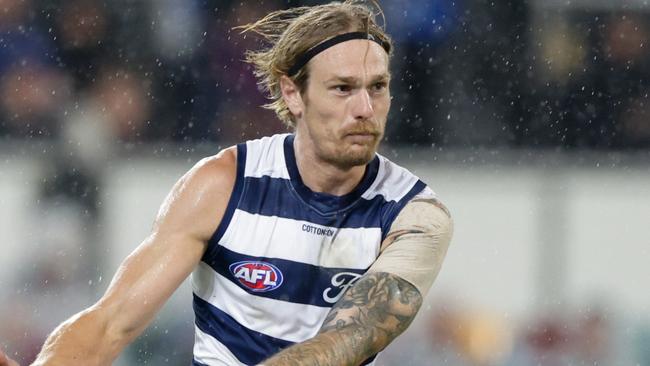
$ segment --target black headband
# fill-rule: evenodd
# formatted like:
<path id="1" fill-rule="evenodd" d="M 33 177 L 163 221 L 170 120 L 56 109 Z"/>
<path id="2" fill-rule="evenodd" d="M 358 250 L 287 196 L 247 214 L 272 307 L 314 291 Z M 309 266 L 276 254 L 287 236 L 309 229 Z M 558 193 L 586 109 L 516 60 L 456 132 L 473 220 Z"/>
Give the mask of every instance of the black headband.
<path id="1" fill-rule="evenodd" d="M 373 41 L 380 45 L 387 52 L 389 51 L 389 47 L 388 43 L 382 41 L 376 37 L 366 32 L 351 32 L 338 35 L 323 42 L 311 48 L 302 55 L 288 71 L 288 76 L 293 76 L 315 56 L 321 52 L 339 43 L 355 39 L 364 39 Z"/>

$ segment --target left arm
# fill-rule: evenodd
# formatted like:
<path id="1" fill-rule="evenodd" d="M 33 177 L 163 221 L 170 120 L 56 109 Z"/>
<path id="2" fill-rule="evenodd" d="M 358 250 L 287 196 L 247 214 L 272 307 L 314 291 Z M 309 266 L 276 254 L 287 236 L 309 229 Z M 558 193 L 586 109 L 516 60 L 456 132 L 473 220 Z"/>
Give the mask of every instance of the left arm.
<path id="1" fill-rule="evenodd" d="M 407 328 L 415 317 L 430 286 L 438 273 L 452 235 L 453 227 L 448 211 L 435 199 L 412 200 L 398 216 L 382 246 L 381 254 L 366 274 L 357 281 L 332 308 L 316 336 L 286 349 L 264 362 L 264 366 L 285 365 L 339 366 L 344 365 L 356 366 L 382 350 Z"/>
<path id="2" fill-rule="evenodd" d="M 415 287 L 399 277 L 383 272 L 373 272 L 365 275 L 358 280 L 333 307 L 316 337 L 288 348 L 263 363 L 265 366 L 280 365 L 358 365 L 381 350 L 408 327 L 422 303 L 422 297 Z"/>

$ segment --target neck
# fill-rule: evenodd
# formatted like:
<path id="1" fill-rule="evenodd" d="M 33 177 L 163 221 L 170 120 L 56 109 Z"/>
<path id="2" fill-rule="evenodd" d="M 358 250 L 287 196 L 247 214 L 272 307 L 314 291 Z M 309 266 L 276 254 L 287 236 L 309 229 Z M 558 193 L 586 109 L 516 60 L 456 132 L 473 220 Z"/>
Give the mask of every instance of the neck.
<path id="1" fill-rule="evenodd" d="M 303 182 L 308 188 L 315 192 L 325 193 L 340 196 L 350 193 L 359 184 L 363 177 L 365 172 L 366 166 L 364 165 L 347 168 L 337 166 L 318 157 L 313 149 L 311 144 L 303 139 L 300 134 L 296 134 L 294 141 L 294 149 L 297 167 Z"/>

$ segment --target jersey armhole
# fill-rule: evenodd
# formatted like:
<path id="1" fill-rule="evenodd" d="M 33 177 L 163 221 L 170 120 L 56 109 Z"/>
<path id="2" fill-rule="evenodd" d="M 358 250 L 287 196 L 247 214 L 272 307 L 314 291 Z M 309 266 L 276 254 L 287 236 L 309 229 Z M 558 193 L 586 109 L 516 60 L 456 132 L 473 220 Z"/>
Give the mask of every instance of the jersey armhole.
<path id="1" fill-rule="evenodd" d="M 244 179 L 246 160 L 246 143 L 241 143 L 237 145 L 236 174 L 235 183 L 223 216 L 215 232 L 208 242 L 208 247 L 202 259 L 204 261 L 214 258 L 218 251 L 219 246 L 218 243 L 223 236 L 231 221 L 235 211 L 239 204 L 244 188 Z"/>
<path id="2" fill-rule="evenodd" d="M 381 224 L 381 242 L 383 243 L 389 232 L 393 222 L 397 216 L 407 203 L 414 197 L 423 191 L 427 187 L 425 183 L 420 180 L 418 180 L 404 197 L 402 197 L 399 201 L 392 205 L 389 211 L 385 215 L 384 213 L 383 221 Z"/>

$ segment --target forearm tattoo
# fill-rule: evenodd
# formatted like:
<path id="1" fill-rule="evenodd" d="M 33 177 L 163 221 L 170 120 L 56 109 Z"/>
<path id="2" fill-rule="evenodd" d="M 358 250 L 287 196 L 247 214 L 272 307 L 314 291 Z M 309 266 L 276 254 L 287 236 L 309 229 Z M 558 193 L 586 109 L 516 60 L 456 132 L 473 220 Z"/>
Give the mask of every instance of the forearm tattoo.
<path id="1" fill-rule="evenodd" d="M 422 297 L 416 288 L 405 280 L 388 273 L 375 272 L 366 274 L 355 283 L 333 307 L 327 316 L 317 336 L 307 341 L 290 347 L 264 363 L 265 366 L 278 365 L 292 365 L 335 366 L 345 365 L 356 366 L 383 349 L 409 326 L 422 303 Z"/>

